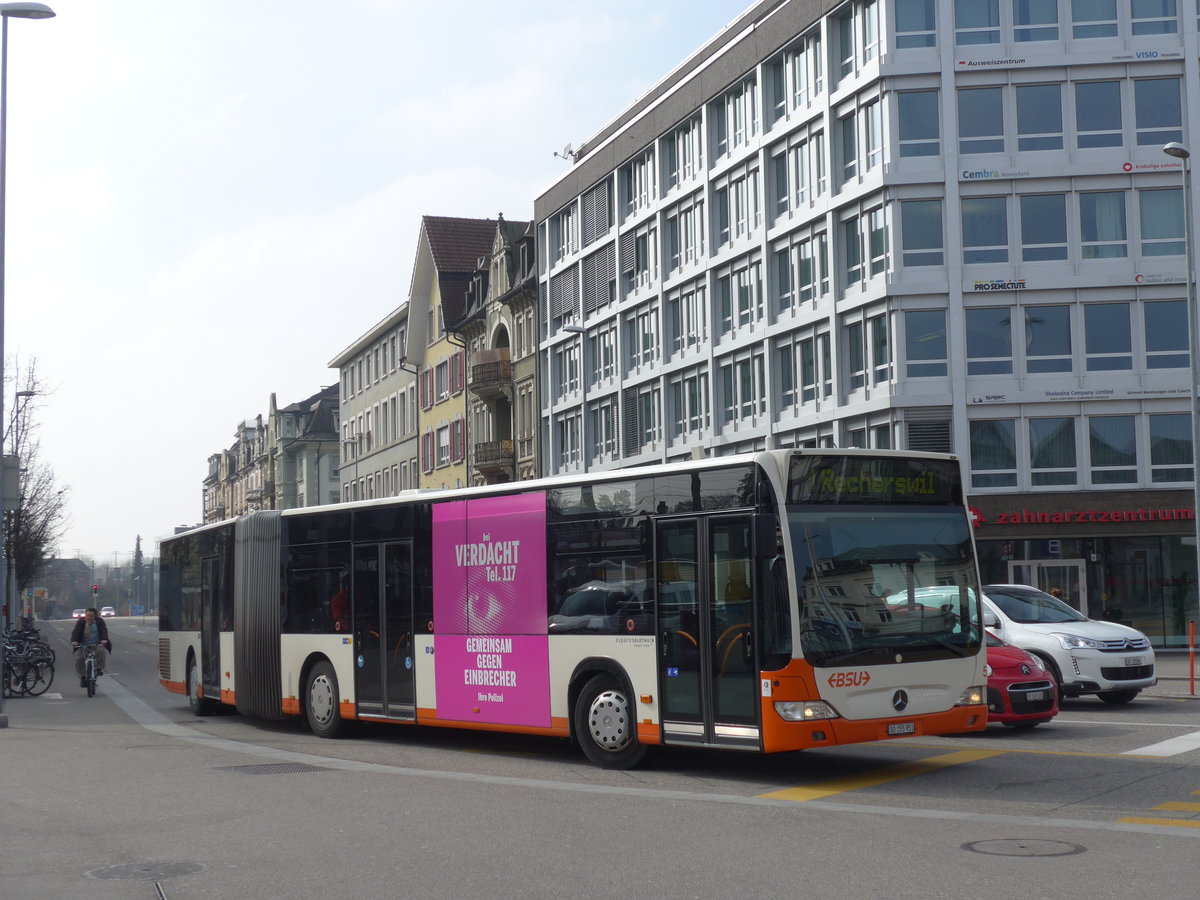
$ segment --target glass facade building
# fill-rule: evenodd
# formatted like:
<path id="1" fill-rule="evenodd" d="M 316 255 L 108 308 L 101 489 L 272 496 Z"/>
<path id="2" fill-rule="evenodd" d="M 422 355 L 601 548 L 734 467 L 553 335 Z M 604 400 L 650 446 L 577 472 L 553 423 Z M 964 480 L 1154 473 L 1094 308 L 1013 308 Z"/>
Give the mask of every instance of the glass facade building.
<path id="1" fill-rule="evenodd" d="M 961 456 L 978 516 L 977 536 L 987 579 L 1059 587 L 1089 614 L 1131 620 L 1159 646 L 1180 645 L 1197 609 L 1186 240 L 1181 162 L 1161 152 L 1170 140 L 1199 147 L 1196 0 L 856 0 L 838 4 L 775 0 L 754 5 L 574 153 L 573 168 L 537 199 L 543 471 L 564 474 L 769 447 L 829 446 L 950 451 Z"/>

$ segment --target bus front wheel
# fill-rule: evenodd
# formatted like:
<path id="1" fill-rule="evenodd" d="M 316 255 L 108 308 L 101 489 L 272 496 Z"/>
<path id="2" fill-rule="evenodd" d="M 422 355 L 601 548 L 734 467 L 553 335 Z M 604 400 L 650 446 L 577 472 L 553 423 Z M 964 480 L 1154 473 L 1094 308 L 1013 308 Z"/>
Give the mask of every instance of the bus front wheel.
<path id="1" fill-rule="evenodd" d="M 305 693 L 305 713 L 310 730 L 317 736 L 325 738 L 335 738 L 341 731 L 344 723 L 340 715 L 340 698 L 337 678 L 332 664 L 323 660 L 313 666 L 308 677 Z"/>
<path id="2" fill-rule="evenodd" d="M 618 769 L 629 769 L 641 764 L 650 747 L 637 741 L 635 710 L 632 699 L 616 678 L 607 674 L 597 674 L 587 682 L 578 697 L 574 710 L 576 735 L 582 750 L 591 762 L 603 768 Z"/>

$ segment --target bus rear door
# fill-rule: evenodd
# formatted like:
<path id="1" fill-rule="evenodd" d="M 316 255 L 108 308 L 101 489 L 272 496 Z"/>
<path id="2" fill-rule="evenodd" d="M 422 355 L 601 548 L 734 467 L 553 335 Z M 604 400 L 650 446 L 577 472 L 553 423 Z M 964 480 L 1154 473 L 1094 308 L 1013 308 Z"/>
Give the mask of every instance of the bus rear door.
<path id="1" fill-rule="evenodd" d="M 758 675 L 754 656 L 751 523 L 749 515 L 718 516 L 662 520 L 656 526 L 656 567 L 661 709 L 664 743 L 736 747 L 758 749 L 760 745 Z"/>

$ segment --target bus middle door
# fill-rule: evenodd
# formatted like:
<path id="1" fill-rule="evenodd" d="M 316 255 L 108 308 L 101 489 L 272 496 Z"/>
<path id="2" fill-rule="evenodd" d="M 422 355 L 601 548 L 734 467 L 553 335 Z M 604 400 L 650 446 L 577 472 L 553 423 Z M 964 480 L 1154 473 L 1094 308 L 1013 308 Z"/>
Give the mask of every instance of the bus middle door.
<path id="1" fill-rule="evenodd" d="M 218 701 L 221 697 L 221 668 L 220 643 L 222 626 L 223 570 L 222 560 L 217 556 L 202 559 L 201 571 L 200 625 L 201 629 L 200 654 L 200 681 L 203 697 Z"/>
<path id="2" fill-rule="evenodd" d="M 354 552 L 353 626 L 355 638 L 355 691 L 360 715 L 415 720 L 412 589 L 412 548 L 409 542 L 355 545 Z"/>
<path id="3" fill-rule="evenodd" d="M 656 528 L 656 568 L 661 710 L 665 743 L 756 748 L 760 747 L 758 675 L 754 654 L 751 531 L 751 517 L 738 515 L 658 521 Z"/>

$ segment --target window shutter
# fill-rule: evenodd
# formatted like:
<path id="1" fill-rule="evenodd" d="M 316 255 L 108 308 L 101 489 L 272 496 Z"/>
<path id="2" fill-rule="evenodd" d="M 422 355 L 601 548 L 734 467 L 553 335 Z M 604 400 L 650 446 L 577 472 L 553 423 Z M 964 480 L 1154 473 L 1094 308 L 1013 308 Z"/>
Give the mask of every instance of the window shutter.
<path id="1" fill-rule="evenodd" d="M 465 385 L 465 350 L 459 350 L 456 354 L 456 363 L 455 367 L 456 379 L 456 387 L 454 393 L 461 393 Z"/>
<path id="2" fill-rule="evenodd" d="M 585 310 L 590 313 L 615 298 L 615 245 L 611 243 L 582 261 L 583 298 Z"/>

